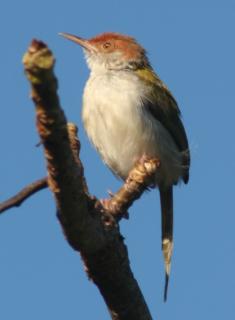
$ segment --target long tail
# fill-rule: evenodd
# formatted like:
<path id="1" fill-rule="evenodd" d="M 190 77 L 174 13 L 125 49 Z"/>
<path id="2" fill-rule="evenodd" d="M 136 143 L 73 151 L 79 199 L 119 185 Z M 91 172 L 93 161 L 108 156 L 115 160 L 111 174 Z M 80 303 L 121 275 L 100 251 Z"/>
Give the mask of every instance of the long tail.
<path id="1" fill-rule="evenodd" d="M 165 266 L 165 279 L 164 298 L 164 302 L 166 302 L 167 298 L 168 285 L 171 266 L 171 260 L 173 248 L 173 187 L 171 186 L 167 188 L 159 188 L 160 194 L 161 207 L 162 223 L 162 249 L 164 258 Z"/>

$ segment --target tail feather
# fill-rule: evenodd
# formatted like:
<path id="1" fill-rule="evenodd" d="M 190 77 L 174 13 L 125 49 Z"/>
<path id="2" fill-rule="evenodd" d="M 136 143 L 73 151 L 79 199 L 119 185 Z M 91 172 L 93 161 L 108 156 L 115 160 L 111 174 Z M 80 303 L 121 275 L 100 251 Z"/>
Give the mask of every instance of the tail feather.
<path id="1" fill-rule="evenodd" d="M 164 258 L 165 266 L 165 280 L 164 297 L 164 301 L 166 301 L 167 297 L 169 278 L 171 266 L 171 260 L 173 248 L 173 187 L 171 186 L 167 188 L 160 188 L 161 213 L 162 217 L 162 249 Z"/>

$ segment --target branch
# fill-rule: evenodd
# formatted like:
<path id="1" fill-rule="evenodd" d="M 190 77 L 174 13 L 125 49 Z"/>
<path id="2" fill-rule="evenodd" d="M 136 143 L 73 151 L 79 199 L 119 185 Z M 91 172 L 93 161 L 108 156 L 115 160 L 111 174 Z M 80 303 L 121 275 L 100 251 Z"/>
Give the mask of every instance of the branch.
<path id="1" fill-rule="evenodd" d="M 44 177 L 44 178 L 38 180 L 30 184 L 25 187 L 19 192 L 16 195 L 1 203 L 0 204 L 0 213 L 2 213 L 7 210 L 13 207 L 19 207 L 22 203 L 24 201 L 32 195 L 37 192 L 48 187 L 47 178 L 48 177 Z"/>
<path id="2" fill-rule="evenodd" d="M 130 268 L 127 250 L 114 217 L 118 216 L 119 220 L 123 215 L 122 210 L 126 211 L 135 198 L 139 197 L 151 179 L 152 170 L 149 171 L 148 161 L 138 165 L 134 170 L 130 179 L 125 184 L 124 191 L 120 191 L 113 198 L 108 201 L 108 207 L 103 207 L 101 202 L 89 194 L 83 172 L 83 167 L 78 155 L 80 146 L 78 142 L 71 146 L 65 116 L 61 108 L 57 94 L 57 81 L 53 73 L 54 59 L 51 52 L 44 43 L 34 40 L 25 55 L 23 60 L 25 67 L 25 71 L 32 88 L 32 96 L 36 109 L 37 129 L 44 148 L 45 157 L 47 161 L 48 177 L 48 184 L 54 195 L 58 211 L 58 217 L 66 237 L 71 246 L 81 254 L 88 274 L 98 287 L 105 301 L 111 315 L 112 319 L 145 320 L 152 319 L 137 282 L 134 277 Z M 151 166 L 157 168 L 157 162 L 153 162 Z M 137 176 L 142 177 L 139 181 L 135 180 Z M 142 178 L 144 185 L 140 187 Z"/>
<path id="3" fill-rule="evenodd" d="M 139 198 L 146 189 L 153 184 L 155 176 L 156 171 L 160 165 L 160 161 L 157 159 L 149 159 L 141 159 L 130 172 L 127 179 L 119 191 L 112 195 L 110 200 L 106 201 L 104 204 L 105 208 L 110 214 L 114 216 L 117 221 L 126 216 L 128 208 L 132 205 L 135 200 Z"/>
<path id="4" fill-rule="evenodd" d="M 130 172 L 127 179 L 121 188 L 116 193 L 111 195 L 111 199 L 99 203 L 102 210 L 102 207 L 110 214 L 114 216 L 117 221 L 126 216 L 127 209 L 131 206 L 134 201 L 140 197 L 143 192 L 150 184 L 152 177 L 155 173 L 160 164 L 160 162 L 156 159 L 150 159 L 145 162 L 139 162 Z M 32 195 L 48 187 L 47 177 L 45 177 L 33 182 L 25 187 L 15 195 L 1 203 L 0 204 L 0 214 L 7 210 L 11 209 L 13 207 L 17 207 L 19 206 Z M 70 141 L 71 147 L 74 152 L 74 156 L 77 158 L 77 154 L 79 147 L 79 141 L 76 136 L 77 128 L 74 124 L 70 123 L 68 125 L 68 130 Z M 84 179 L 84 188 L 87 192 L 87 187 Z"/>

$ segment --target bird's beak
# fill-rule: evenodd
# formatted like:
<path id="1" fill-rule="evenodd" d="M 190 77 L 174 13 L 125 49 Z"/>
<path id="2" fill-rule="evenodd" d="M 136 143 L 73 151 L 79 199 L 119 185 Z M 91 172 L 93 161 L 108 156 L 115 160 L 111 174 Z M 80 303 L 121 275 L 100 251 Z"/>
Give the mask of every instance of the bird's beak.
<path id="1" fill-rule="evenodd" d="M 59 33 L 59 35 L 78 44 L 88 51 L 91 52 L 96 52 L 96 48 L 89 42 L 89 40 L 84 39 L 80 37 L 67 33 Z"/>

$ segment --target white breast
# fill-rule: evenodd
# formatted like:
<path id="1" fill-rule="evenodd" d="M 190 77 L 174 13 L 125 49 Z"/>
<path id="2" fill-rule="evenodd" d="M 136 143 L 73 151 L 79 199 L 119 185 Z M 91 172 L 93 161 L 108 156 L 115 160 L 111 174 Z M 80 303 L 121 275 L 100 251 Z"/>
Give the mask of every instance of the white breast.
<path id="1" fill-rule="evenodd" d="M 181 162 L 181 156 L 170 135 L 164 127 L 146 111 L 143 105 L 143 99 L 146 95 L 148 89 L 143 86 L 135 75 L 130 72 L 124 71 L 119 71 L 118 76 L 110 72 L 100 75 L 91 75 L 87 83 L 84 91 L 82 116 L 85 128 L 89 138 L 92 142 L 100 154 L 103 160 L 115 174 L 125 179 L 136 161 L 144 154 L 154 157 L 159 157 L 161 162 L 161 168 L 156 176 L 156 183 L 172 184 L 178 180 L 182 173 Z"/>

